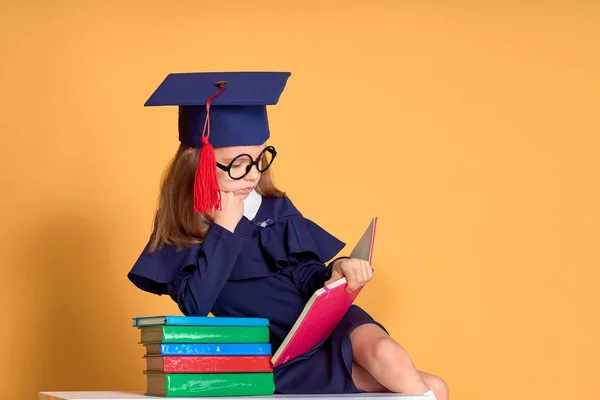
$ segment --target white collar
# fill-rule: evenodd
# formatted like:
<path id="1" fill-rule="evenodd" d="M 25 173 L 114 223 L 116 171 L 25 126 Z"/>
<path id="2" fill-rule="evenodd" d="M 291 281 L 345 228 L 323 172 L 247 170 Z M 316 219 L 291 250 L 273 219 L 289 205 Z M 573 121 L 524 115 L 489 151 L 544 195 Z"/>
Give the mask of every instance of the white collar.
<path id="1" fill-rule="evenodd" d="M 244 206 L 244 216 L 251 221 L 254 219 L 261 205 L 262 201 L 262 196 L 254 190 L 248 195 L 248 197 L 243 200 Z"/>

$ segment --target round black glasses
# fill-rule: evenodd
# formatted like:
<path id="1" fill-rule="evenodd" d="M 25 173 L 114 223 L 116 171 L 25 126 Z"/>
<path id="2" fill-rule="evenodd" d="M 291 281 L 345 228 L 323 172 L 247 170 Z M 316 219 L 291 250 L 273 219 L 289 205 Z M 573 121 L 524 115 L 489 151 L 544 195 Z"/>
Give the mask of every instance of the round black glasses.
<path id="1" fill-rule="evenodd" d="M 235 180 L 239 180 L 245 177 L 251 170 L 253 166 L 256 166 L 257 170 L 262 173 L 271 166 L 277 154 L 276 149 L 272 146 L 267 146 L 259 155 L 256 160 L 253 160 L 252 156 L 248 154 L 241 154 L 237 156 L 226 166 L 217 162 L 217 167 L 224 171 L 226 171 L 231 178 Z"/>

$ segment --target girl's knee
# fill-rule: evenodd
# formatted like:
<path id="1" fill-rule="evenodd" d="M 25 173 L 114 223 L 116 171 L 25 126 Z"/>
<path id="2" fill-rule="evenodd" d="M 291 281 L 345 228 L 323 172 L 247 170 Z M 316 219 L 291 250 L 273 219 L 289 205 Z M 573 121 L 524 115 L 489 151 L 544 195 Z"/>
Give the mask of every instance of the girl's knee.
<path id="1" fill-rule="evenodd" d="M 386 363 L 405 364 L 412 364 L 409 356 L 405 349 L 403 348 L 390 337 L 388 336 L 379 338 L 372 344 L 371 353 L 374 359 L 380 362 Z"/>
<path id="2" fill-rule="evenodd" d="M 378 326 L 374 324 L 365 324 L 356 328 L 351 334 L 351 342 L 356 361 L 365 366 L 371 366 L 375 364 L 382 366 L 389 366 L 393 365 L 398 366 L 412 366 L 412 363 L 406 351 L 393 339 Z"/>

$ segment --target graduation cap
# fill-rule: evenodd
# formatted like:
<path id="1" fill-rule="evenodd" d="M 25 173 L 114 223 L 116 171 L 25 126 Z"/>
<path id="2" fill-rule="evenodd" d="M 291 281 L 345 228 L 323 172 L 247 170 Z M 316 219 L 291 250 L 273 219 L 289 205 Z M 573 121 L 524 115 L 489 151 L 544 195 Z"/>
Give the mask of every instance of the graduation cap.
<path id="1" fill-rule="evenodd" d="M 188 146 L 201 148 L 194 186 L 194 210 L 198 212 L 207 212 L 220 208 L 220 192 L 216 178 L 216 164 L 214 148 L 219 147 L 257 145 L 263 144 L 270 136 L 266 105 L 276 105 L 291 73 L 287 72 L 208 72 L 204 73 L 174 73 L 167 76 L 146 102 L 144 106 L 179 106 L 179 140 Z"/>

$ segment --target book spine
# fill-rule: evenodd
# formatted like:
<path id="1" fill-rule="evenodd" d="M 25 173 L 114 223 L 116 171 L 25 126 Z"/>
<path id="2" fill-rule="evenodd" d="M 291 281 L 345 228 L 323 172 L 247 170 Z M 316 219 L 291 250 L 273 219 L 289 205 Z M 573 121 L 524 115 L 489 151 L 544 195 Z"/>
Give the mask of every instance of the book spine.
<path id="1" fill-rule="evenodd" d="M 227 373 L 272 372 L 273 368 L 269 357 L 261 356 L 257 357 L 247 356 L 163 356 L 163 372 L 182 373 L 182 372 L 193 373 Z"/>
<path id="2" fill-rule="evenodd" d="M 162 343 L 269 343 L 269 331 L 268 327 L 218 327 L 220 326 L 208 327 L 162 326 Z"/>
<path id="3" fill-rule="evenodd" d="M 166 325 L 195 326 L 224 326 L 235 327 L 265 327 L 269 325 L 268 319 L 254 318 L 248 318 L 238 317 L 234 318 L 230 317 L 225 318 L 213 317 L 197 317 L 175 316 L 168 316 L 167 318 Z"/>
<path id="4" fill-rule="evenodd" d="M 252 356 L 271 355 L 271 348 L 270 344 L 187 344 L 160 344 L 161 355 L 193 355 L 216 356 L 228 355 L 233 356 Z"/>
<path id="5" fill-rule="evenodd" d="M 273 373 L 237 373 L 235 374 L 165 374 L 166 395 L 174 397 L 181 396 L 200 396 L 204 397 L 217 396 L 262 395 L 270 395 L 274 393 L 275 389 Z"/>

